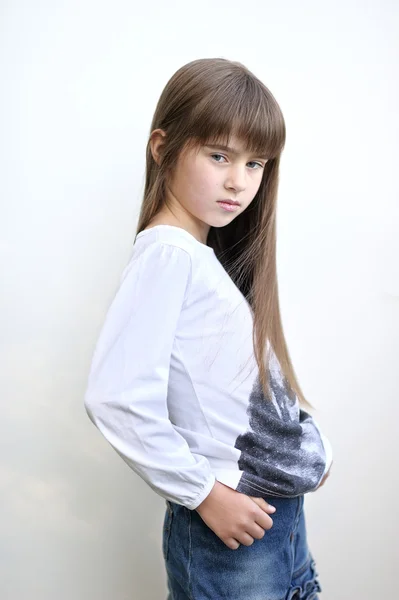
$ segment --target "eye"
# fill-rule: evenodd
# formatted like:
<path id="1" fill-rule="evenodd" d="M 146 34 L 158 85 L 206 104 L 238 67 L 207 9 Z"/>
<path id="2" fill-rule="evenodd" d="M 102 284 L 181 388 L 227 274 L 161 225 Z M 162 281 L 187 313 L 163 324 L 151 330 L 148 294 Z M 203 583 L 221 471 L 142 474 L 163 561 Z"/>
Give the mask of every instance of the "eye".
<path id="1" fill-rule="evenodd" d="M 214 153 L 216 154 L 212 154 L 211 157 L 214 158 L 215 156 L 218 157 L 226 158 L 221 155 L 222 154 Z M 217 161 L 215 162 L 219 162 L 221 161 Z"/>
<path id="2" fill-rule="evenodd" d="M 263 169 L 264 167 L 265 166 L 260 163 L 255 161 L 249 161 L 251 162 L 247 164 L 251 164 L 250 163 L 254 164 Z M 257 169 L 252 169 L 255 170 Z"/>

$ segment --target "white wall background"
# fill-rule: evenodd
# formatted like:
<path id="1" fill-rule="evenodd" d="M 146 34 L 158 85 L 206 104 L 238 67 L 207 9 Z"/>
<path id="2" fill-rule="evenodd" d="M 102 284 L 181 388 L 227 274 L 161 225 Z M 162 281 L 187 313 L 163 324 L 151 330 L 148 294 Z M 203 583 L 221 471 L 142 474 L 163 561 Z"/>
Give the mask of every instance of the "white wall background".
<path id="1" fill-rule="evenodd" d="M 0 313 L 1 336 L 0 503 L 0 597 L 5 600 L 157 600 L 167 597 L 160 543 L 165 502 L 125 465 L 89 421 L 82 403 L 91 355 L 104 316 L 131 251 L 143 186 L 145 145 L 156 101 L 171 74 L 194 58 L 219 56 L 243 62 L 266 83 L 282 106 L 289 134 L 282 164 L 279 203 L 279 283 L 285 331 L 302 386 L 335 450 L 331 477 L 319 492 L 305 496 L 309 543 L 317 562 L 324 600 L 373 600 L 394 597 L 397 589 L 398 405 L 399 313 L 398 90 L 399 4 L 390 0 L 320 2 L 315 0 L 251 3 L 232 1 L 221 3 L 97 1 L 84 0 L 28 2 L 0 1 L 0 106 L 1 280 Z"/>

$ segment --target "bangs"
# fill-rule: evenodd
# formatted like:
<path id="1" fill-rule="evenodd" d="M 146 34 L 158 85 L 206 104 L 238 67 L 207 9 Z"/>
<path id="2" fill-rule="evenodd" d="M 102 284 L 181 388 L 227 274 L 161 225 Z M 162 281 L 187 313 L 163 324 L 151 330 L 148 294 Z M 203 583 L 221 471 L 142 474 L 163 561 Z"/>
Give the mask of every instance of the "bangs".
<path id="1" fill-rule="evenodd" d="M 234 135 L 243 142 L 248 152 L 258 155 L 267 156 L 270 160 L 280 155 L 284 147 L 285 141 L 285 122 L 279 106 L 272 94 L 262 83 L 244 73 L 235 73 L 234 77 L 226 79 L 217 89 L 210 90 L 195 107 L 191 114 L 189 128 L 195 146 L 210 143 L 217 143 L 228 145 L 230 137 Z"/>

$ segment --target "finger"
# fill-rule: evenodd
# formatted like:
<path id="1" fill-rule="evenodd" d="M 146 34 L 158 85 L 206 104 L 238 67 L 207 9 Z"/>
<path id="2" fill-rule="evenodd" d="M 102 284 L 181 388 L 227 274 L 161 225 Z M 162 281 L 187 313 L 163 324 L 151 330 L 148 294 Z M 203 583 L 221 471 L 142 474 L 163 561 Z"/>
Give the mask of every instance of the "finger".
<path id="1" fill-rule="evenodd" d="M 276 508 L 267 502 L 262 498 L 256 497 L 250 497 L 255 503 L 267 513 L 271 513 L 275 512 Z"/>
<path id="2" fill-rule="evenodd" d="M 234 538 L 229 538 L 225 541 L 226 547 L 227 545 L 230 549 L 235 550 L 240 546 L 240 542 Z"/>

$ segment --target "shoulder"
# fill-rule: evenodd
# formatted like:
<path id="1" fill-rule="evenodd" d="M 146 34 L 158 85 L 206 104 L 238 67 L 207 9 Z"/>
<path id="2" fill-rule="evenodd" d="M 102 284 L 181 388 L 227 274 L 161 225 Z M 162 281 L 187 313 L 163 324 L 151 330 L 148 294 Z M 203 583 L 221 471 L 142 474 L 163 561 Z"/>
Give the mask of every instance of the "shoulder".
<path id="1" fill-rule="evenodd" d="M 157 239 L 151 239 L 142 244 L 135 242 L 130 262 L 136 260 L 140 260 L 141 262 L 162 263 L 166 262 L 191 264 L 193 257 L 193 249 L 186 243 L 173 240 Z"/>
<path id="2" fill-rule="evenodd" d="M 189 246 L 183 242 L 178 244 L 174 240 L 154 239 L 145 236 L 136 241 L 133 247 L 133 252 L 130 259 L 124 269 L 121 276 L 121 281 L 128 277 L 131 279 L 139 280 L 142 284 L 145 280 L 153 285 L 155 280 L 160 284 L 161 280 L 167 281 L 168 285 L 172 285 L 179 281 L 191 279 L 192 263 L 192 252 Z"/>
<path id="3" fill-rule="evenodd" d="M 180 256 L 181 261 L 186 254 L 186 261 L 189 257 L 193 261 L 198 251 L 198 241 L 190 234 L 182 228 L 164 225 L 160 225 L 146 229 L 136 235 L 132 257 L 143 255 L 151 256 L 155 259 L 158 255 L 172 255 L 177 261 Z"/>

